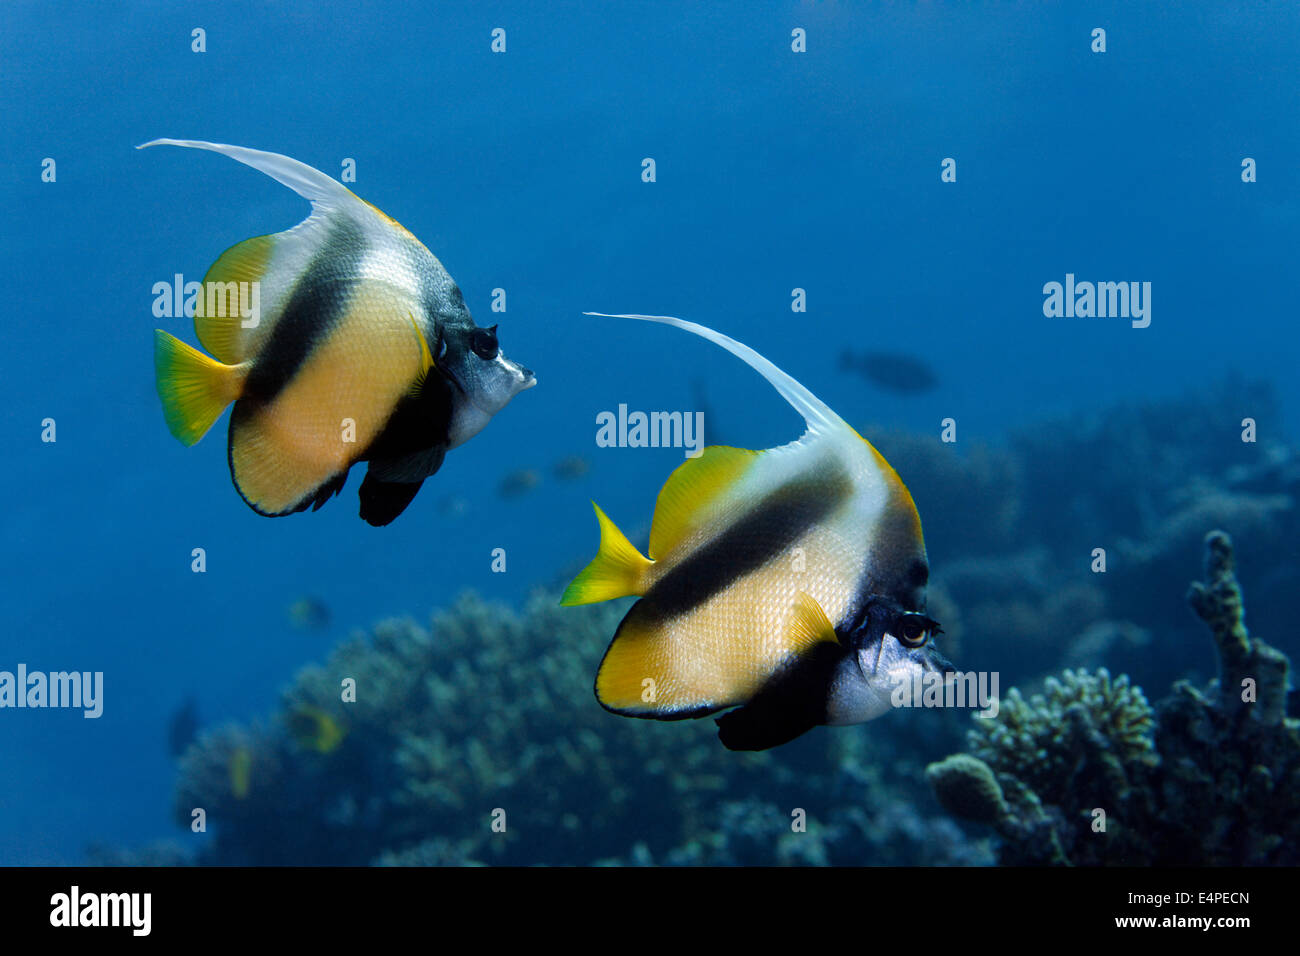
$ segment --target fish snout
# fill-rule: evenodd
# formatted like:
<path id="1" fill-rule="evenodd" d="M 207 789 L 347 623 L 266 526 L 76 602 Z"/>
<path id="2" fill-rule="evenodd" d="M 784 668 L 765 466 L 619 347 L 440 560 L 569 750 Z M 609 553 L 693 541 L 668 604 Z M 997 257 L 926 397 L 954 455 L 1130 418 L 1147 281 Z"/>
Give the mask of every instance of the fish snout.
<path id="1" fill-rule="evenodd" d="M 923 669 L 943 675 L 945 681 L 958 673 L 958 669 L 930 643 L 924 649 L 924 653 L 921 659 Z"/>
<path id="2" fill-rule="evenodd" d="M 513 361 L 508 359 L 502 354 L 498 359 L 507 370 L 511 378 L 511 394 L 517 394 L 535 386 L 537 382 L 536 375 L 532 370 Z"/>

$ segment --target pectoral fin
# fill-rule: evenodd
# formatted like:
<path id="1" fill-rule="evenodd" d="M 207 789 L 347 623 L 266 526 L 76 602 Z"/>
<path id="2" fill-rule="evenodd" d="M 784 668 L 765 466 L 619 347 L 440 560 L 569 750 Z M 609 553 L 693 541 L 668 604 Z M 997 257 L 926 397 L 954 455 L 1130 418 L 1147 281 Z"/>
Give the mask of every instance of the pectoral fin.
<path id="1" fill-rule="evenodd" d="M 430 370 L 434 368 L 435 362 L 426 337 L 413 315 L 408 315 L 418 340 L 421 356 L 420 369 L 407 394 L 409 398 L 419 399 L 424 391 Z"/>
<path id="2" fill-rule="evenodd" d="M 793 653 L 801 655 L 813 649 L 816 645 L 824 643 L 838 645 L 839 641 L 833 625 L 819 603 L 806 592 L 800 591 L 796 596 L 792 616 L 786 630 L 789 646 Z"/>

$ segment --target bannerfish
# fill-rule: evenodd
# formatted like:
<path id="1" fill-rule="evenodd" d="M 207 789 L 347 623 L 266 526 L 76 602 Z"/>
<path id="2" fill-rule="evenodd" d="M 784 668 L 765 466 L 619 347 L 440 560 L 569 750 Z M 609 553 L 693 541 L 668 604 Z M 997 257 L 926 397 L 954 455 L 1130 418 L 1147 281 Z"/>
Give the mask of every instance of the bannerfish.
<path id="1" fill-rule="evenodd" d="M 928 391 L 934 388 L 938 380 L 930 366 L 920 359 L 900 353 L 866 352 L 857 354 L 847 349 L 842 352 L 840 366 L 842 371 L 860 374 L 878 386 L 901 393 L 912 394 Z"/>
<path id="2" fill-rule="evenodd" d="M 893 688 L 928 671 L 947 675 L 952 669 L 930 642 L 940 626 L 923 612 L 929 568 L 919 516 L 907 488 L 878 451 L 806 388 L 747 346 L 701 325 L 666 316 L 623 315 L 681 328 L 714 342 L 754 368 L 806 419 L 806 432 L 791 444 L 760 451 L 713 445 L 677 468 L 660 489 L 650 530 L 648 556 L 643 556 L 593 501 L 601 538 L 598 554 L 564 591 L 562 605 L 582 605 L 634 594 L 640 597 L 623 619 L 599 667 L 594 692 L 604 708 L 624 716 L 666 720 L 697 718 L 729 710 L 717 720 L 721 742 L 731 750 L 762 750 L 786 743 L 818 725 L 846 725 L 868 721 L 890 710 Z"/>
<path id="3" fill-rule="evenodd" d="M 324 173 L 284 155 L 222 144 L 160 138 L 140 146 L 171 145 L 215 151 L 265 173 L 312 202 L 312 215 L 290 230 L 246 240 L 225 251 L 208 271 L 195 305 L 195 331 L 209 356 L 159 329 L 154 340 L 157 385 L 169 429 L 185 446 L 196 444 L 232 401 L 227 457 L 234 485 L 245 502 L 260 515 L 280 516 L 320 507 L 343 488 L 350 468 L 361 460 L 370 463 L 360 490 L 360 516 L 373 526 L 386 525 L 403 512 L 425 480 L 439 469 L 446 452 L 473 437 L 518 393 L 536 384 L 534 373 L 503 356 L 495 328 L 477 327 L 454 280 L 430 251 L 401 225 Z"/>

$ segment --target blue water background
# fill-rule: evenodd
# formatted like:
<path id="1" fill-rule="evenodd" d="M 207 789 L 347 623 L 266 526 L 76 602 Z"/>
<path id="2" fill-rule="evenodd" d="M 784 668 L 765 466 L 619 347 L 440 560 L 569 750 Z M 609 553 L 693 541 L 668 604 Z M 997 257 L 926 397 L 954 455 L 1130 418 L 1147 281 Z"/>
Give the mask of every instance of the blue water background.
<path id="1" fill-rule="evenodd" d="M 596 534 L 589 498 L 630 530 L 648 523 L 656 491 L 681 451 L 595 448 L 595 415 L 605 409 L 694 410 L 699 380 L 713 412 L 714 439 L 761 448 L 795 438 L 800 421 L 757 375 L 711 345 L 663 327 L 581 316 L 583 310 L 659 312 L 689 317 L 731 333 L 774 359 L 870 436 L 875 425 L 937 432 L 942 417 L 957 418 L 962 439 L 992 440 L 1048 414 L 1194 390 L 1234 369 L 1277 385 L 1284 417 L 1259 426 L 1280 435 L 1296 421 L 1293 255 L 1296 249 L 1300 10 L 1295 5 L 700 3 L 243 4 L 5 4 L 0 11 L 0 175 L 7 310 L 0 329 L 2 668 L 103 670 L 105 713 L 0 710 L 0 864 L 74 862 L 91 839 L 132 845 L 173 832 L 166 717 L 190 693 L 207 723 L 266 714 L 295 670 L 349 631 L 389 615 L 425 615 L 467 587 L 512 602 L 591 554 Z M 251 513 L 229 485 L 224 420 L 192 450 L 167 434 L 153 388 L 152 335 L 157 324 L 194 342 L 188 320 L 154 320 L 151 287 L 178 272 L 197 280 L 221 251 L 245 237 L 285 230 L 307 215 L 307 203 L 263 175 L 212 153 L 132 146 L 159 136 L 203 139 L 281 151 L 337 176 L 344 156 L 357 160 L 355 191 L 401 221 L 444 261 L 481 325 L 498 321 L 505 353 L 536 370 L 540 381 L 448 461 L 394 526 L 373 530 L 355 516 L 360 473 L 321 513 L 271 521 Z M 1041 287 L 1070 271 L 1081 279 L 1151 281 L 1153 323 L 1044 318 Z M 885 392 L 837 368 L 843 347 L 914 353 L 934 367 L 940 387 L 919 397 Z M 325 599 L 335 618 L 325 634 L 292 629 L 285 607 L 304 594 Z M 502 476 L 522 467 L 541 471 L 541 487 L 515 500 L 497 495 Z M 561 483 L 548 470 L 568 454 L 591 459 L 589 477 Z M 958 159 L 958 183 L 940 183 L 942 158 Z M 507 29 L 507 54 L 489 52 L 492 28 Z M 807 29 L 808 53 L 791 53 L 791 28 Z M 792 288 L 807 289 L 808 313 L 791 314 Z M 1258 160 L 1259 182 L 1240 182 L 1244 156 Z M 1089 51 L 1094 26 L 1108 30 L 1107 53 Z M 207 53 L 190 52 L 191 28 L 207 30 Z M 489 311 L 493 288 L 507 289 L 507 314 Z M 193 547 L 206 548 L 207 573 L 190 573 Z M 494 547 L 508 552 L 508 573 L 490 573 Z M 42 158 L 57 160 L 57 183 L 41 182 Z M 642 158 L 657 160 L 657 183 L 641 182 Z M 57 420 L 57 444 L 40 442 L 44 418 Z M 451 495 L 468 505 L 458 518 L 439 507 Z"/>

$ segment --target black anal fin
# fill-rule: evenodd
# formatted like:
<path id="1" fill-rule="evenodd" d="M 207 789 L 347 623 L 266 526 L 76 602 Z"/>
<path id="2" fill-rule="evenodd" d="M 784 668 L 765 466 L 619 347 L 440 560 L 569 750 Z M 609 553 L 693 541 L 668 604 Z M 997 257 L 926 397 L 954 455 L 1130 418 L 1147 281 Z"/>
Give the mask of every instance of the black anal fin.
<path id="1" fill-rule="evenodd" d="M 446 447 L 439 445 L 396 459 L 371 460 L 360 491 L 360 516 L 373 526 L 387 525 L 403 512 L 418 492 L 424 480 L 438 471 L 445 456 Z"/>
<path id="2" fill-rule="evenodd" d="M 832 679 L 846 652 L 838 644 L 822 643 L 811 648 L 794 664 L 775 675 L 747 704 L 716 719 L 720 741 L 730 750 L 747 751 L 765 750 L 787 743 L 826 721 L 826 705 Z"/>
<path id="3" fill-rule="evenodd" d="M 378 527 L 388 525 L 402 513 L 414 498 L 423 484 L 423 480 L 411 482 L 396 482 L 377 479 L 372 471 L 368 472 L 359 490 L 360 506 L 360 517 L 372 526 Z"/>

